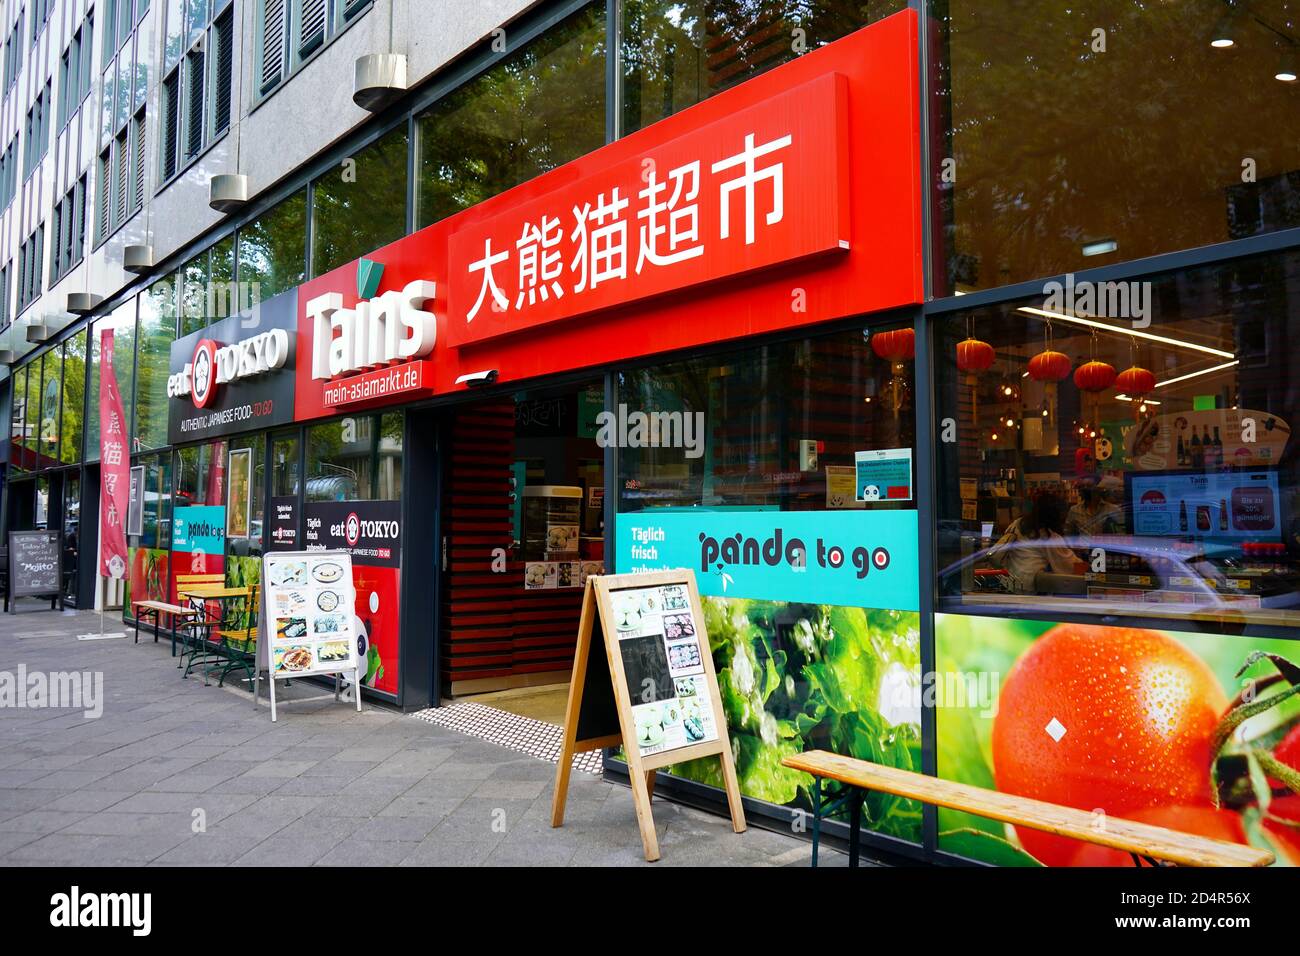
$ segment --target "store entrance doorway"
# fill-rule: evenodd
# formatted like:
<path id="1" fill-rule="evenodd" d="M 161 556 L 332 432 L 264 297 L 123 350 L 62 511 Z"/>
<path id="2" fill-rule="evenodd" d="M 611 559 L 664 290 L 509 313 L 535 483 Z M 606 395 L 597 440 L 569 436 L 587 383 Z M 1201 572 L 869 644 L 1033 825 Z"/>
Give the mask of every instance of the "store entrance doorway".
<path id="1" fill-rule="evenodd" d="M 441 686 L 444 697 L 473 700 L 494 708 L 549 723 L 561 723 L 573 658 L 582 593 L 587 576 L 604 572 L 604 454 L 596 439 L 604 391 L 599 380 L 570 386 L 531 390 L 459 406 L 450 416 L 442 500 L 443 568 Z"/>

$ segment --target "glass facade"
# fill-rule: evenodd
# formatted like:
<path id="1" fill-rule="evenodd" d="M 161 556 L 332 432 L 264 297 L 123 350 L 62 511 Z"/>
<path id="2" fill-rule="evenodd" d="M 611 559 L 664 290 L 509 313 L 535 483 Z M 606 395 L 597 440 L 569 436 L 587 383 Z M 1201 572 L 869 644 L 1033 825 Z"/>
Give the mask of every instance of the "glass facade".
<path id="1" fill-rule="evenodd" d="M 418 162 L 416 225 L 418 229 L 451 215 L 602 146 L 605 142 L 605 12 L 601 5 L 593 4 L 446 96 L 417 120 Z"/>
<path id="2" fill-rule="evenodd" d="M 123 403 L 126 420 L 131 422 L 134 406 L 134 381 L 137 301 L 134 297 L 114 310 L 111 316 L 96 322 L 90 327 L 91 340 L 89 344 L 92 366 L 89 378 L 91 412 L 84 421 L 86 461 L 99 461 L 100 425 L 98 410 L 100 383 L 101 334 L 106 329 L 111 329 L 113 338 L 113 367 Z"/>
<path id="3" fill-rule="evenodd" d="M 307 467 L 305 493 L 307 502 L 394 500 L 400 499 L 404 417 L 400 411 L 378 415 L 354 416 L 307 427 L 306 432 Z M 296 442 L 279 440 L 276 451 L 278 487 L 296 487 Z M 287 490 L 275 493 L 292 494 Z"/>
<path id="4" fill-rule="evenodd" d="M 1035 617 L 1064 615 L 1149 618 L 1203 630 L 1233 629 L 1244 624 L 1296 628 L 1300 614 L 1300 477 L 1289 437 L 1297 414 L 1294 382 L 1300 370 L 1287 340 L 1300 296 L 1300 255 L 1291 252 L 1108 285 L 1102 298 L 1128 301 L 1129 308 L 1082 309 L 1040 298 L 954 313 L 939 324 L 938 404 L 953 424 L 953 441 L 940 444 L 940 602 L 955 612 Z M 981 352 L 993 358 L 987 368 L 972 367 L 970 356 Z M 1076 300 L 1094 288 L 1082 283 L 1071 290 Z"/>
<path id="5" fill-rule="evenodd" d="M 774 804 L 807 807 L 809 782 L 780 768 L 781 756 L 815 746 L 1026 796 L 1088 804 L 1159 823 L 1175 797 L 1200 800 L 1205 788 L 1156 792 L 1122 756 L 1092 780 L 1051 752 L 1026 748 L 1044 774 L 1000 749 L 1013 728 L 996 713 L 1042 715 L 1093 713 L 1068 692 L 1072 680 L 1107 680 L 1087 669 L 1096 648 L 1135 669 L 1154 659 L 1191 689 L 1187 713 L 1212 727 L 1237 692 L 1238 672 L 1254 650 L 1294 658 L 1300 611 L 1300 477 L 1291 430 L 1300 411 L 1293 335 L 1300 293 L 1300 192 L 1299 87 L 1272 74 L 1284 0 L 1260 0 L 1236 21 L 1230 47 L 1210 45 L 1226 6 L 1209 0 L 1141 7 L 1096 0 L 1048 11 L 999 0 L 925 2 L 922 84 L 935 128 L 922 137 L 930 165 L 932 296 L 902 316 L 851 318 L 851 326 L 629 367 L 603 368 L 621 409 L 647 413 L 646 428 L 676 430 L 680 443 L 624 446 L 607 483 L 619 519 L 682 515 L 776 521 L 839 532 L 872 515 L 914 521 L 918 548 L 938 573 L 921 583 L 920 611 L 827 598 L 708 597 L 705 609 L 745 794 Z M 212 294 L 238 280 L 264 300 L 386 244 L 601 147 L 610 128 L 628 135 L 906 7 L 905 2 L 628 0 L 617 5 L 618 62 L 607 62 L 607 3 L 588 4 L 489 66 L 272 207 L 179 266 L 104 320 L 115 329 L 116 371 L 133 425 L 133 465 L 144 468 L 144 533 L 131 539 L 133 575 L 152 595 L 195 556 L 171 556 L 179 508 L 222 508 L 225 548 L 198 564 L 251 584 L 277 497 L 320 515 L 338 503 L 401 500 L 405 413 L 370 413 L 169 450 L 166 387 L 170 343 L 224 314 Z M 78 462 L 98 460 L 99 337 L 84 332 L 27 358 L 11 373 L 9 521 L 78 527 Z M 943 811 L 936 848 L 1000 862 L 1097 862 L 1080 850 Z M 939 699 L 923 749 L 922 658 L 929 654 L 938 674 L 984 675 L 983 711 Z M 923 843 L 918 806 L 885 798 L 868 808 L 873 830 L 912 843 Z M 1054 662 L 1034 697 L 1009 678 L 1042 655 Z M 877 459 L 906 463 L 906 479 L 863 480 L 862 464 Z M 1255 809 L 1241 781 L 1224 799 L 1238 817 Z M 678 774 L 716 784 L 707 767 L 681 767 Z M 1295 704 L 1279 710 L 1269 732 L 1297 717 Z M 1102 725 L 1110 741 L 1139 728 Z"/>
<path id="6" fill-rule="evenodd" d="M 171 277 L 159 281 L 139 296 L 139 328 L 135 378 L 136 420 L 132 447 L 134 452 L 144 452 L 167 445 L 167 382 L 170 372 L 170 347 L 176 336 L 177 308 L 177 286 Z"/>
<path id="7" fill-rule="evenodd" d="M 1233 26 L 1240 36 L 1226 49 L 1210 44 L 1229 9 L 1213 0 L 1151 6 L 1096 0 L 1028 12 L 1022 3 L 999 0 L 936 0 L 930 6 L 940 48 L 931 98 L 944 137 L 932 156 L 947 262 L 934 276 L 938 295 L 987 288 L 1300 226 L 1300 139 L 1291 134 L 1300 120 L 1295 84 L 1275 79 L 1287 23 L 1295 20 L 1286 0 L 1252 0 Z"/>
<path id="8" fill-rule="evenodd" d="M 82 446 L 87 408 L 85 385 L 86 381 L 86 353 L 88 334 L 84 329 L 67 340 L 63 345 L 64 361 L 62 421 L 59 459 L 64 464 L 75 464 L 81 461 L 83 451 Z"/>
<path id="9" fill-rule="evenodd" d="M 238 235 L 238 274 L 240 283 L 248 284 L 250 298 L 265 300 L 297 286 L 306 277 L 307 207 L 307 192 L 303 190 L 288 197 L 258 218 L 240 228 Z"/>
<path id="10" fill-rule="evenodd" d="M 314 181 L 312 189 L 312 275 L 318 276 L 367 254 L 405 235 L 409 152 L 407 128 L 404 124 L 347 159 L 338 168 Z"/>
<path id="11" fill-rule="evenodd" d="M 726 0 L 627 0 L 622 6 L 621 76 L 622 96 L 621 133 L 631 133 L 906 7 L 904 0 Z"/>

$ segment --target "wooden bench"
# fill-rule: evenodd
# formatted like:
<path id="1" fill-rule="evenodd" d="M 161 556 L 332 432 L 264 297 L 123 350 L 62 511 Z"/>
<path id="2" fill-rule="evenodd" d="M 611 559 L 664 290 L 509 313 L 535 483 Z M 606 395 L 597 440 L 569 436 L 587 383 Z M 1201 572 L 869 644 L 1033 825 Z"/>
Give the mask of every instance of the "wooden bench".
<path id="1" fill-rule="evenodd" d="M 158 643 L 160 618 L 164 615 L 170 617 L 171 641 L 171 653 L 175 658 L 176 650 L 176 625 L 178 619 L 186 619 L 198 613 L 196 609 L 159 601 L 145 600 L 133 602 L 135 618 L 135 641 L 138 645 L 140 621 L 151 616 L 153 621 L 154 643 Z"/>
<path id="2" fill-rule="evenodd" d="M 862 802 L 865 790 L 873 790 L 1127 852 L 1139 867 L 1144 859 L 1153 865 L 1164 864 L 1192 866 L 1267 866 L 1274 862 L 1273 854 L 1263 849 L 1185 833 L 1158 826 L 1108 816 L 1103 829 L 1092 812 L 981 788 L 823 751 L 812 751 L 783 758 L 782 765 L 810 774 L 815 778 L 813 845 L 813 865 L 816 866 L 822 812 L 821 779 L 832 779 L 849 787 L 847 798 L 850 815 L 850 866 L 858 866 Z"/>

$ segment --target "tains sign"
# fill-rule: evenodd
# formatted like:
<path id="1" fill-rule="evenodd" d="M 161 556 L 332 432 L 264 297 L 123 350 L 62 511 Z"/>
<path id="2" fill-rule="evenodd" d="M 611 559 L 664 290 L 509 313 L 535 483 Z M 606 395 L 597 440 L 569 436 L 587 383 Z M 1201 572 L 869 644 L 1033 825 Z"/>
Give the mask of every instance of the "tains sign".
<path id="1" fill-rule="evenodd" d="M 167 384 L 170 442 L 179 443 L 223 436 L 293 421 L 293 378 L 297 314 L 297 293 L 293 290 L 174 342 L 171 351 L 171 371 Z"/>
<path id="2" fill-rule="evenodd" d="M 828 73 L 566 186 L 485 222 L 470 224 L 450 237 L 449 339 L 456 346 L 662 293 L 824 253 L 849 249 L 847 118 L 848 80 L 838 73 Z"/>
<path id="3" fill-rule="evenodd" d="M 619 514 L 616 527 L 616 573 L 690 568 L 696 572 L 701 594 L 914 611 L 919 609 L 917 512 L 913 511 L 809 512 L 712 512 L 695 509 L 685 512 Z"/>

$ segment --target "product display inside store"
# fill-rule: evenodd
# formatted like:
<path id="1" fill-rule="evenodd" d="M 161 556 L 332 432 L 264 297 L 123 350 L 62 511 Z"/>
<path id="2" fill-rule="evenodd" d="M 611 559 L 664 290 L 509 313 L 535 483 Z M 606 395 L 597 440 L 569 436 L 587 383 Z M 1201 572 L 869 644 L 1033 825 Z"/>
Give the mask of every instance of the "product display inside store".
<path id="1" fill-rule="evenodd" d="M 996 613 L 1049 606 L 1057 613 L 1106 610 L 1116 617 L 1175 617 L 1212 624 L 1290 625 L 1300 621 L 1300 516 L 1292 426 L 1296 418 L 1296 357 L 1287 339 L 1300 283 L 1300 259 L 1286 254 L 1160 277 L 1148 283 L 1050 283 L 1039 300 L 955 314 L 940 325 L 940 457 L 940 593 L 947 605 L 969 611 L 988 604 Z"/>

